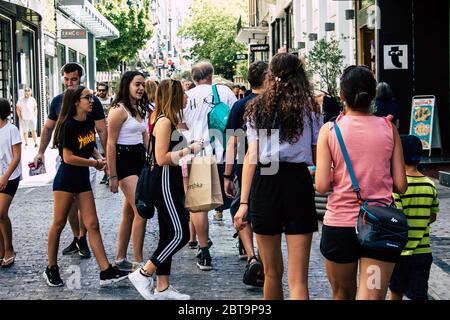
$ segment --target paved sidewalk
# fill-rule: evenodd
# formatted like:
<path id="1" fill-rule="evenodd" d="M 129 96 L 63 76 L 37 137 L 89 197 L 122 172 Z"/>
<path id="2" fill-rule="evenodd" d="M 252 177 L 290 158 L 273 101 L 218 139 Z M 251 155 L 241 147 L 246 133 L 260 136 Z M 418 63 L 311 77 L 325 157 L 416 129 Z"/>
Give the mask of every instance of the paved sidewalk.
<path id="1" fill-rule="evenodd" d="M 27 170 L 24 170 L 24 179 L 10 210 L 10 215 L 13 226 L 13 239 L 17 255 L 16 265 L 8 270 L 0 270 L 0 299 L 142 299 L 127 280 L 108 288 L 99 288 L 99 270 L 94 257 L 82 261 L 77 255 L 69 256 L 59 256 L 61 275 L 66 284 L 64 288 L 48 288 L 41 275 L 47 265 L 47 234 L 52 220 L 53 196 L 50 183 L 54 175 L 54 160 L 58 150 L 47 149 L 46 156 L 48 174 L 35 177 L 27 177 Z M 195 251 L 185 248 L 174 257 L 171 282 L 180 291 L 191 295 L 193 299 L 200 300 L 212 299 L 251 300 L 262 299 L 262 288 L 246 287 L 241 281 L 246 263 L 238 260 L 237 240 L 232 238 L 234 231 L 229 213 L 225 211 L 223 223 L 212 221 L 212 212 L 210 216 L 210 234 L 214 244 L 211 250 L 214 269 L 209 272 L 200 271 L 196 266 Z M 436 223 L 432 225 L 431 238 L 434 256 L 434 262 L 431 272 L 429 293 L 432 299 L 450 299 L 450 200 L 450 189 L 438 185 L 439 196 L 441 203 L 441 212 Z M 98 184 L 96 201 L 102 235 L 109 260 L 113 260 L 115 253 L 121 206 L 121 195 L 112 195 L 104 185 Z M 322 256 L 319 250 L 320 232 L 314 234 L 311 255 L 309 282 L 311 300 L 331 299 L 331 290 L 327 279 Z M 145 243 L 144 257 L 148 258 L 158 242 L 157 217 L 148 222 Z M 61 237 L 60 251 L 72 241 L 70 227 L 66 226 Z M 286 245 L 283 240 L 283 247 L 285 272 L 283 283 L 286 298 L 288 298 L 286 251 Z M 29 147 L 23 153 L 23 165 L 32 160 L 36 152 L 35 148 Z M 132 259 L 130 246 L 128 259 Z M 97 180 L 101 179 L 102 174 L 97 174 Z"/>

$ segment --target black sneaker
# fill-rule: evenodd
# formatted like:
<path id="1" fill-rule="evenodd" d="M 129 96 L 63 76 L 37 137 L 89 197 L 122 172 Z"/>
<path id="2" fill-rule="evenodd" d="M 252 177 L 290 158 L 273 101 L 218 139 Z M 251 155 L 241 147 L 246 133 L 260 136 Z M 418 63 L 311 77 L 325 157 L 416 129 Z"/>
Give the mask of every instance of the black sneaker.
<path id="1" fill-rule="evenodd" d="M 199 259 L 198 257 L 197 265 L 201 271 L 208 271 L 212 270 L 211 257 L 208 249 L 206 248 L 199 252 L 201 253 Z"/>
<path id="2" fill-rule="evenodd" d="M 64 249 L 63 248 L 62 254 L 65 255 L 70 255 L 79 251 L 79 250 L 77 246 L 78 239 L 76 238 L 74 238 L 72 242 L 69 246 Z"/>
<path id="3" fill-rule="evenodd" d="M 48 286 L 53 287 L 60 287 L 64 285 L 59 273 L 59 267 L 57 266 L 52 266 L 50 269 L 48 266 L 43 274 L 44 279 L 45 279 Z"/>
<path id="4" fill-rule="evenodd" d="M 106 286 L 118 282 L 127 278 L 129 274 L 129 272 L 120 270 L 117 266 L 112 266 L 110 265 L 108 269 L 100 272 L 100 286 Z"/>
<path id="5" fill-rule="evenodd" d="M 198 242 L 196 241 L 190 241 L 188 244 L 189 249 L 197 249 L 198 247 Z"/>
<path id="6" fill-rule="evenodd" d="M 258 287 L 262 286 L 264 282 L 264 278 L 263 277 L 261 282 L 261 275 L 263 275 L 263 269 L 262 265 L 258 260 L 256 257 L 252 257 L 247 263 L 247 265 L 244 273 L 243 280 L 244 284 Z M 251 260 L 256 260 L 252 263 L 249 263 L 253 261 Z"/>
<path id="7" fill-rule="evenodd" d="M 207 241 L 208 247 L 209 250 L 212 247 L 213 243 L 211 239 L 209 237 L 208 239 L 208 243 Z M 197 258 L 199 259 L 201 255 L 201 249 L 199 245 L 198 247 L 198 251 L 196 255 L 196 259 Z M 193 249 L 195 249 L 194 247 Z"/>
<path id="8" fill-rule="evenodd" d="M 86 258 L 86 259 L 91 257 L 91 253 L 89 248 L 88 245 L 86 237 L 84 236 L 85 237 L 81 237 L 78 239 L 77 246 L 79 250 L 79 254 L 81 258 Z"/>

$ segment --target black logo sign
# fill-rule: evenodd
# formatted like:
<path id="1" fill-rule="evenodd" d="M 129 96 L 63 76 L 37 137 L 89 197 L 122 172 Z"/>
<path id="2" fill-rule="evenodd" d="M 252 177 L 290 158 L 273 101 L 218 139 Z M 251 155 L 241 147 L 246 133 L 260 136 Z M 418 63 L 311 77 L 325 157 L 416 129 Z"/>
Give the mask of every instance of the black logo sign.
<path id="1" fill-rule="evenodd" d="M 253 44 L 255 45 L 250 45 L 250 52 L 268 52 L 270 50 L 270 46 L 267 44 Z"/>
<path id="2" fill-rule="evenodd" d="M 403 51 L 397 46 L 395 47 L 391 47 L 391 49 L 389 52 L 389 56 L 391 57 L 392 63 L 394 66 L 398 68 L 402 68 L 403 66 L 402 62 L 400 61 L 400 57 L 404 56 L 403 55 Z"/>
<path id="3" fill-rule="evenodd" d="M 248 54 L 236 54 L 235 59 L 235 60 L 239 61 L 243 61 L 248 60 Z"/>

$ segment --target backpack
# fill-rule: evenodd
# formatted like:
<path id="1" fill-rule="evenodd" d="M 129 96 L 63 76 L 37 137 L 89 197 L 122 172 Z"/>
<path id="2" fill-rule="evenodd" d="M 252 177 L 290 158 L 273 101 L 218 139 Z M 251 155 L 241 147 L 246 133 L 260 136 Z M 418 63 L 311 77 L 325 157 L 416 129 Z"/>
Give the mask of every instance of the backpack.
<path id="1" fill-rule="evenodd" d="M 225 133 L 228 120 L 231 111 L 228 105 L 221 101 L 218 92 L 217 86 L 215 83 L 212 87 L 213 93 L 213 102 L 214 106 L 208 114 L 208 127 L 210 130 L 213 129 L 220 131 L 222 134 L 222 138 L 223 146 L 226 147 L 226 137 Z M 211 136 L 211 145 L 214 146 L 215 136 Z"/>

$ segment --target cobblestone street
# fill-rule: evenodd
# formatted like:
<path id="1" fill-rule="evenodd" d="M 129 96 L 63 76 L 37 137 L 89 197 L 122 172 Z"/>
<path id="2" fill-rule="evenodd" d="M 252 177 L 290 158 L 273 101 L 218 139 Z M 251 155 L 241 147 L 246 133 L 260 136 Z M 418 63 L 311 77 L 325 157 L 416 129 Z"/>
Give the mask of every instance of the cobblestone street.
<path id="1" fill-rule="evenodd" d="M 16 263 L 13 268 L 0 271 L 0 299 L 142 299 L 127 279 L 111 287 L 99 288 L 99 270 L 94 257 L 87 260 L 80 259 L 78 255 L 68 256 L 58 255 L 62 278 L 67 282 L 63 288 L 48 288 L 42 277 L 47 261 L 47 234 L 52 219 L 53 199 L 51 185 L 26 177 L 11 206 L 10 215 L 13 226 L 13 239 L 17 256 Z M 238 259 L 237 241 L 232 236 L 234 232 L 229 212 L 225 211 L 223 222 L 214 222 L 210 212 L 210 235 L 214 244 L 211 249 L 214 270 L 207 272 L 201 271 L 196 267 L 195 250 L 185 248 L 174 257 L 171 280 L 172 284 L 182 292 L 189 294 L 196 300 L 212 299 L 251 300 L 262 299 L 262 289 L 245 286 L 241 280 L 246 263 Z M 431 230 L 434 261 L 431 273 L 429 295 L 434 299 L 450 299 L 448 287 L 450 286 L 450 213 L 450 189 L 438 186 L 441 202 L 441 213 Z M 110 261 L 114 259 L 118 229 L 120 218 L 121 196 L 111 194 L 105 186 L 98 184 L 96 201 L 101 230 L 107 254 Z M 326 275 L 322 256 L 319 250 L 320 232 L 314 234 L 311 255 L 309 282 L 311 299 L 331 299 L 331 292 Z M 143 257 L 147 259 L 158 241 L 157 219 L 153 218 L 148 224 Z M 72 241 L 72 233 L 68 224 L 61 237 L 59 252 Z M 81 282 L 79 288 L 76 282 L 70 281 L 72 272 L 81 271 Z M 285 269 L 284 281 L 285 297 L 288 298 L 287 274 Z M 46 155 L 49 162 L 53 158 L 55 150 L 49 150 Z M 33 151 L 26 150 L 23 159 L 30 159 Z M 132 260 L 131 247 L 128 252 L 128 258 Z M 283 250 L 286 260 L 286 247 L 283 241 Z M 49 176 L 52 170 L 48 164 Z M 46 177 L 41 176 L 41 180 L 45 181 Z"/>

